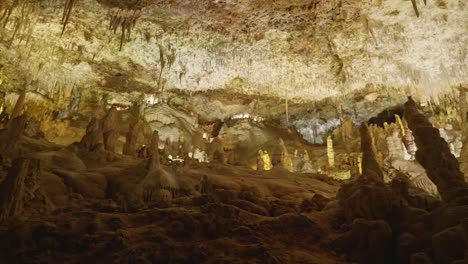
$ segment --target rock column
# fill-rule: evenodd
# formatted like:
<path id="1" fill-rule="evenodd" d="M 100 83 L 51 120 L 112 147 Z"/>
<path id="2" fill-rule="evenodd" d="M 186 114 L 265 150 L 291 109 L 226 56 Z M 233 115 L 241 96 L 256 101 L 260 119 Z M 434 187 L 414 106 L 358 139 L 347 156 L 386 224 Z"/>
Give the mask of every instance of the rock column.
<path id="1" fill-rule="evenodd" d="M 418 147 L 416 154 L 416 159 L 425 169 L 428 176 L 437 187 L 443 200 L 448 201 L 458 196 L 459 192 L 468 190 L 467 184 L 464 180 L 464 176 L 460 170 L 457 159 L 452 155 L 448 146 L 444 139 L 440 137 L 439 130 L 433 127 L 426 117 L 419 112 L 415 103 L 410 96 L 408 100 L 405 104 L 405 119 L 407 120 L 409 128 L 413 131 L 415 142 Z"/>

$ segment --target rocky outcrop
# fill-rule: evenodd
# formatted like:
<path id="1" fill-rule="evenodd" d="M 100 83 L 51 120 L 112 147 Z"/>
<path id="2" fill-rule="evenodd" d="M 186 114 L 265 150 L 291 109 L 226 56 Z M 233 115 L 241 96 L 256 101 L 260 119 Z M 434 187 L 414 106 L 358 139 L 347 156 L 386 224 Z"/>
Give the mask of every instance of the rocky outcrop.
<path id="1" fill-rule="evenodd" d="M 389 152 L 387 157 L 385 161 L 389 169 L 398 171 L 401 174 L 407 175 L 410 185 L 423 190 L 434 197 L 438 197 L 439 195 L 437 188 L 434 184 L 428 177 L 424 168 L 416 161 L 411 159 L 411 157 L 406 150 L 406 148 L 402 141 L 398 128 L 390 128 L 389 131 L 390 135 L 386 139 Z"/>
<path id="2" fill-rule="evenodd" d="M 459 160 L 460 164 L 460 169 L 464 174 L 465 181 L 468 182 L 468 138 L 463 145 L 463 147 L 461 151 Z"/>
<path id="3" fill-rule="evenodd" d="M 20 92 L 19 96 L 13 109 L 11 113 L 10 118 L 12 119 L 16 118 L 20 116 L 23 110 L 25 102 L 26 96 L 26 90 L 24 87 Z"/>
<path id="4" fill-rule="evenodd" d="M 80 143 L 83 148 L 89 151 L 94 151 L 100 148 L 104 148 L 104 149 L 109 151 L 114 152 L 117 140 L 119 136 L 119 126 L 118 128 L 119 118 L 117 109 L 114 105 L 107 113 L 105 117 L 101 120 L 95 117 L 91 120 L 86 129 L 86 132 Z"/>
<path id="5" fill-rule="evenodd" d="M 334 246 L 338 251 L 347 253 L 350 259 L 357 261 L 359 263 L 364 264 L 385 263 L 385 259 L 390 259 L 390 251 L 392 236 L 392 230 L 388 223 L 382 220 L 376 220 L 372 221 L 361 219 L 357 219 L 352 223 L 350 231 L 336 241 L 334 242 Z"/>
<path id="6" fill-rule="evenodd" d="M 416 160 L 425 168 L 427 175 L 437 187 L 441 196 L 445 201 L 449 201 L 458 197 L 461 193 L 468 194 L 468 186 L 460 169 L 457 159 L 452 155 L 448 146 L 444 139 L 441 138 L 438 129 L 434 128 L 427 118 L 418 111 L 416 104 L 410 97 L 405 104 L 405 118 L 408 122 L 408 126 L 413 132 L 418 149 L 416 153 Z"/>
<path id="7" fill-rule="evenodd" d="M 38 160 L 24 158 L 20 158 L 13 161 L 12 167 L 9 170 L 7 177 L 0 185 L 0 221 L 20 216 L 23 212 L 25 208 L 25 204 L 34 198 L 34 193 L 39 188 L 39 184 L 41 170 L 40 163 Z"/>
<path id="8" fill-rule="evenodd" d="M 27 118 L 23 115 L 15 118 L 10 121 L 6 129 L 0 131 L 0 154 L 6 158 L 11 158 L 17 154 L 18 148 L 18 142 L 23 135 L 26 127 Z"/>

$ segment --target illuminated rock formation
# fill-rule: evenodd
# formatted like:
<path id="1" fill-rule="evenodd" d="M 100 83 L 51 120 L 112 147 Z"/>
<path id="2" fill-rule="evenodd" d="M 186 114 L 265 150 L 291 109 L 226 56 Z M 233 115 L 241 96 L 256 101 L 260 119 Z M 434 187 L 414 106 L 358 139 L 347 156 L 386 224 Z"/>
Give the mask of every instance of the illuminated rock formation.
<path id="1" fill-rule="evenodd" d="M 257 162 L 256 166 L 257 171 L 263 171 L 265 166 L 264 164 L 263 155 L 263 150 L 260 149 L 258 152 Z"/>
<path id="2" fill-rule="evenodd" d="M 335 165 L 335 159 L 333 145 L 333 141 L 331 136 L 328 136 L 327 139 L 327 149 L 328 167 L 329 169 L 333 169 Z"/>
<path id="3" fill-rule="evenodd" d="M 281 163 L 283 167 L 284 168 L 290 172 L 292 172 L 294 171 L 293 167 L 293 163 L 291 158 L 285 145 L 284 141 L 281 138 L 279 144 L 281 148 Z"/>
<path id="4" fill-rule="evenodd" d="M 385 162 L 392 168 L 397 170 L 407 175 L 411 185 L 415 187 L 419 188 L 436 197 L 438 197 L 438 193 L 437 188 L 434 184 L 428 177 L 425 170 L 417 161 L 411 160 L 411 156 L 409 156 L 403 143 L 398 129 L 394 129 L 390 136 L 387 137 L 387 143 L 389 151 L 389 155 L 387 157 Z M 406 136 L 411 135 L 410 133 L 407 133 Z"/>
<path id="5" fill-rule="evenodd" d="M 362 166 L 363 170 L 362 173 L 362 177 L 371 179 L 377 182 L 383 182 L 384 177 L 381 169 L 376 158 L 375 149 L 371 135 L 369 131 L 367 124 L 363 123 L 361 126 L 361 138 L 362 160 Z"/>
<path id="6" fill-rule="evenodd" d="M 264 166 L 264 170 L 267 171 L 271 170 L 272 169 L 272 165 L 270 157 L 267 151 L 265 151 L 267 150 L 263 151 L 262 158 Z"/>

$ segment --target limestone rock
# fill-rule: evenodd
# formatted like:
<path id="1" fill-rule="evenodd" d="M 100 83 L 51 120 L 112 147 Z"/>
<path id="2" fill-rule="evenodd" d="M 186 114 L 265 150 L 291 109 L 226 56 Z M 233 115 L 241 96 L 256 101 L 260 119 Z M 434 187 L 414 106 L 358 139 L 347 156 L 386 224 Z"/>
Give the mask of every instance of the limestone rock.
<path id="1" fill-rule="evenodd" d="M 440 136 L 438 129 L 434 128 L 427 118 L 418 111 L 415 103 L 410 97 L 405 104 L 405 118 L 408 122 L 408 126 L 413 132 L 418 150 L 416 153 L 416 158 L 425 169 L 429 178 L 434 182 L 442 198 L 448 201 L 456 197 L 458 192 L 464 190 L 468 190 L 468 186 L 461 171 L 457 160 L 451 153 L 446 142 Z"/>
<path id="2" fill-rule="evenodd" d="M 97 149 L 100 144 L 101 146 L 104 142 L 101 123 L 97 118 L 93 118 L 86 128 L 86 132 L 85 136 L 81 139 L 80 145 L 85 149 L 89 151 L 93 151 Z"/>
<path id="3" fill-rule="evenodd" d="M 460 169 L 464 174 L 465 181 L 468 182 L 468 138 L 464 143 L 461 151 L 459 160 L 460 164 Z"/>
<path id="4" fill-rule="evenodd" d="M 340 189 L 337 196 L 340 206 L 343 209 L 345 217 L 348 221 L 358 218 L 362 218 L 371 220 L 380 219 L 389 219 L 392 214 L 392 194 L 389 188 L 386 187 L 383 183 L 367 182 L 360 182 L 358 183 L 345 184 Z"/>
<path id="5" fill-rule="evenodd" d="M 26 90 L 25 88 L 20 91 L 20 94 L 14 107 L 10 116 L 11 120 L 20 116 L 23 110 L 25 102 L 26 96 Z"/>
<path id="6" fill-rule="evenodd" d="M 119 120 L 118 112 L 115 106 L 109 110 L 107 114 L 102 121 L 102 128 L 103 138 L 104 148 L 107 150 L 114 152 L 116 143 L 119 136 L 118 124 Z"/>
<path id="7" fill-rule="evenodd" d="M 465 256 L 465 252 L 468 246 L 467 241 L 464 240 L 463 235 L 463 231 L 460 226 L 456 226 L 445 230 L 436 234 L 432 238 L 432 244 L 434 251 L 435 263 L 452 263 L 458 260 L 463 260 Z"/>
<path id="8" fill-rule="evenodd" d="M 367 124 L 363 123 L 361 126 L 361 149 L 363 154 L 362 157 L 362 165 L 363 163 L 362 169 L 363 169 L 362 173 L 362 177 L 370 179 L 377 182 L 383 182 L 384 180 L 383 172 L 382 171 L 377 160 L 374 143 Z"/>
<path id="9" fill-rule="evenodd" d="M 25 204 L 29 201 L 34 198 L 34 194 L 39 186 L 39 179 L 41 171 L 40 162 L 37 160 L 21 158 L 13 161 L 13 164 L 8 173 L 7 177 L 0 185 L 0 221 L 13 217 L 21 216 L 25 208 Z"/>
<path id="10" fill-rule="evenodd" d="M 325 207 L 330 200 L 319 194 L 315 194 L 312 198 L 303 200 L 303 201 L 300 206 L 300 210 L 303 212 L 320 211 Z"/>
<path id="11" fill-rule="evenodd" d="M 345 252 L 353 260 L 363 264 L 385 263 L 388 256 L 391 245 L 392 237 L 392 231 L 389 225 L 384 221 L 380 220 L 372 221 L 361 219 L 356 219 L 352 224 L 351 231 L 338 238 L 335 242 L 333 242 L 335 249 L 341 252 Z"/>
<path id="12" fill-rule="evenodd" d="M 432 264 L 432 262 L 428 256 L 424 253 L 423 253 L 419 252 L 421 253 L 416 253 L 412 254 L 410 260 L 410 264 Z"/>
<path id="13" fill-rule="evenodd" d="M 13 154 L 17 151 L 17 144 L 19 140 L 23 135 L 26 127 L 27 118 L 23 115 L 15 118 L 10 121 L 6 129 L 0 132 L 0 154 L 5 156 L 11 158 Z"/>
<path id="14" fill-rule="evenodd" d="M 126 136 L 126 142 L 125 142 L 123 150 L 123 154 L 131 156 L 135 156 L 136 154 L 137 143 L 140 141 L 143 136 L 143 130 L 142 132 L 143 125 L 143 121 L 139 120 L 138 121 L 131 125 L 129 130 Z"/>

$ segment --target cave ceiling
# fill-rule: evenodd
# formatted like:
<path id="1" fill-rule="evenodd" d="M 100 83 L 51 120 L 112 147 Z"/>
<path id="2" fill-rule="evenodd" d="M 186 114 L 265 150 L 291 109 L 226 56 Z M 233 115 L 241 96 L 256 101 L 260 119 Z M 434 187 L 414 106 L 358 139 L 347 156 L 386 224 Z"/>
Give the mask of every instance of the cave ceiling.
<path id="1" fill-rule="evenodd" d="M 212 89 L 224 89 L 235 92 L 314 100 L 343 95 L 368 87 L 395 87 L 422 100 L 450 91 L 452 87 L 467 82 L 468 5 L 458 0 L 432 1 L 418 4 L 418 17 L 409 1 L 368 1 L 346 0 L 335 1 L 305 0 L 287 1 L 217 0 L 187 1 L 140 0 L 122 1 L 118 0 L 16 1 L 1 2 L 1 63 L 3 67 L 3 90 L 15 90 L 25 79 L 33 81 L 32 88 L 42 94 L 50 93 L 55 89 L 71 89 L 75 87 L 84 91 L 133 92 L 157 93 L 160 87 L 197 91 Z"/>

